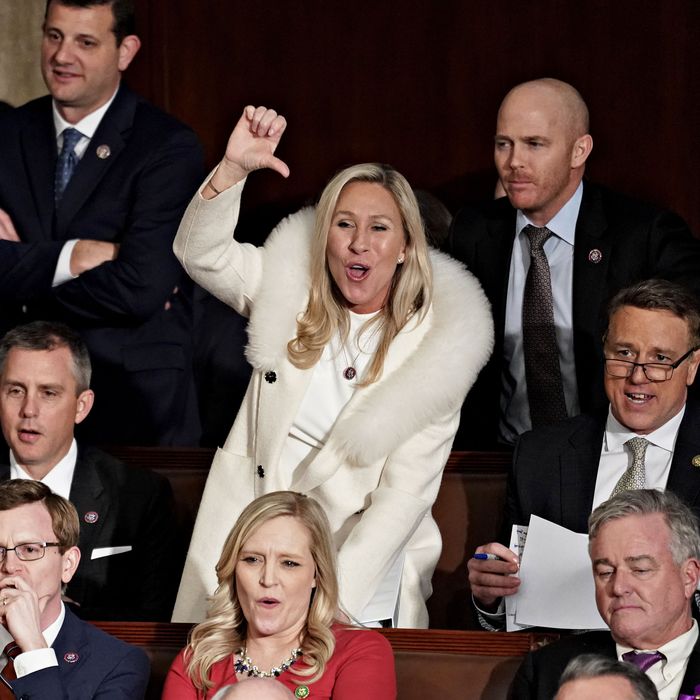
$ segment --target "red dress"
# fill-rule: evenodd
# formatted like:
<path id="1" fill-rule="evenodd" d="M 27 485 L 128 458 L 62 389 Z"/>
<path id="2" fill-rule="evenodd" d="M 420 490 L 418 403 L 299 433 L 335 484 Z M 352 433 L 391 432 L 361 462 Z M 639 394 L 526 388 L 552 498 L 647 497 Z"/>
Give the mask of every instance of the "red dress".
<path id="1" fill-rule="evenodd" d="M 300 661 L 276 679 L 293 692 L 301 685 L 306 685 L 309 690 L 308 700 L 380 700 L 396 700 L 396 683 L 393 652 L 389 643 L 382 635 L 375 631 L 333 626 L 336 642 L 334 654 L 327 664 L 323 676 L 311 685 L 293 672 L 294 668 L 304 668 Z M 210 699 L 220 688 L 238 682 L 233 666 L 233 655 L 214 664 L 210 670 L 210 678 L 214 684 L 212 689 L 204 696 L 195 688 L 186 672 L 182 650 L 174 660 L 165 681 L 162 700 L 195 700 Z"/>

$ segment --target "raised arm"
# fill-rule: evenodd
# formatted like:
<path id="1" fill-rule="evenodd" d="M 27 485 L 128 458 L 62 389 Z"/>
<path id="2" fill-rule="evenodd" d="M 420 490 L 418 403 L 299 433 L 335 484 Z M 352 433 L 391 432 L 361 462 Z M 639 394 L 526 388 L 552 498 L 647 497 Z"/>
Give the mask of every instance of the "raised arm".
<path id="1" fill-rule="evenodd" d="M 242 188 L 248 174 L 256 169 L 270 168 L 287 178 L 290 168 L 274 154 L 286 126 L 286 120 L 275 111 L 264 107 L 247 106 L 231 133 L 223 159 L 192 200 L 181 222 L 173 247 L 176 255 L 191 278 L 218 298 L 243 315 L 248 317 L 261 277 L 263 251 L 249 244 L 240 244 L 232 238 L 237 224 Z"/>

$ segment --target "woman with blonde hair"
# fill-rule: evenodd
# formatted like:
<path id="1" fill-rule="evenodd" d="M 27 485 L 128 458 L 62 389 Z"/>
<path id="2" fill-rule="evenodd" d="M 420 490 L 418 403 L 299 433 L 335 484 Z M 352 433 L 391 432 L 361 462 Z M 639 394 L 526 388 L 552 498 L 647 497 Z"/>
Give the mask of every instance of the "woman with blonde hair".
<path id="1" fill-rule="evenodd" d="M 241 194 L 248 173 L 266 167 L 288 176 L 289 168 L 273 155 L 287 122 L 273 110 L 248 106 L 232 132 L 222 161 L 192 200 L 179 229 L 173 248 L 192 279 L 250 319 L 247 357 L 254 369 L 248 390 L 229 437 L 212 464 L 193 535 L 174 614 L 175 621 L 201 621 L 207 594 L 214 590 L 213 566 L 231 522 L 254 497 L 283 488 L 309 494 L 324 507 L 338 551 L 340 595 L 344 609 L 358 621 L 388 620 L 401 626 L 424 627 L 428 624 L 426 602 L 441 546 L 440 535 L 430 513 L 459 421 L 461 402 L 492 350 L 493 330 L 489 305 L 477 281 L 457 261 L 428 248 L 416 200 L 406 179 L 390 166 L 369 163 L 346 168 L 331 179 L 315 208 L 304 209 L 283 221 L 260 248 L 234 241 Z"/>
<path id="2" fill-rule="evenodd" d="M 192 630 L 187 647 L 176 657 L 165 681 L 163 700 L 207 699 L 232 683 L 234 689 L 225 697 L 285 697 L 278 684 L 288 689 L 290 698 L 351 698 L 360 696 L 374 700 L 392 700 L 397 696 L 393 657 L 389 643 L 377 632 L 353 628 L 340 622 L 334 548 L 327 519 L 321 507 L 312 499 L 286 490 L 261 496 L 246 507 L 227 538 L 216 569 L 219 585 L 211 600 L 207 619 Z"/>

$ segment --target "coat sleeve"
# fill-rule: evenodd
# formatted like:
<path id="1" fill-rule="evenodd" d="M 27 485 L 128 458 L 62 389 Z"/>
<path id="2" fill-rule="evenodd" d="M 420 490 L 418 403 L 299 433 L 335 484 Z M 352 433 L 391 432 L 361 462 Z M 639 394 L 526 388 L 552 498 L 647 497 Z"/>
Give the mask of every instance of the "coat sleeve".
<path id="1" fill-rule="evenodd" d="M 56 666 L 37 671 L 12 682 L 12 686 L 16 696 L 28 700 L 73 700 L 79 698 L 91 698 L 95 700 L 140 700 L 144 698 L 150 675 L 150 666 L 147 656 L 140 648 L 130 647 L 127 653 L 120 657 L 104 677 L 96 681 L 91 674 L 91 669 L 87 666 L 70 674 L 62 674 Z"/>
<path id="2" fill-rule="evenodd" d="M 248 244 L 238 243 L 233 237 L 240 211 L 240 201 L 245 179 L 210 200 L 205 200 L 198 191 L 193 198 L 185 213 L 176 236 L 173 248 L 188 275 L 202 287 L 246 317 L 250 317 L 251 303 L 260 285 L 262 277 L 264 249 Z"/>
<path id="3" fill-rule="evenodd" d="M 161 311 L 181 278 L 181 269 L 172 252 L 172 242 L 181 216 L 202 172 L 202 151 L 193 132 L 182 127 L 173 130 L 154 150 L 136 173 L 131 175 L 122 192 L 103 192 L 98 185 L 94 195 L 104 202 L 98 215 L 88 221 L 78 213 L 65 235 L 66 239 L 95 239 L 119 243 L 117 259 L 102 264 L 56 287 L 52 287 L 56 263 L 64 241 L 20 243 L 2 243 L 0 259 L 0 298 L 27 304 L 34 316 L 49 316 L 79 327 L 106 324 L 124 325 L 139 324 Z"/>

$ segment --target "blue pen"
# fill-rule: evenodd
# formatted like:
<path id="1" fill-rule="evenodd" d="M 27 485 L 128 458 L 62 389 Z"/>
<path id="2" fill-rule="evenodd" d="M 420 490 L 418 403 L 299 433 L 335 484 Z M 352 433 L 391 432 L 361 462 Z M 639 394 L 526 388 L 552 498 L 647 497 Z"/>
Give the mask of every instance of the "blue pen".
<path id="1" fill-rule="evenodd" d="M 481 560 L 487 560 L 502 561 L 503 559 L 495 554 L 487 553 L 475 553 L 473 556 L 474 559 Z"/>

